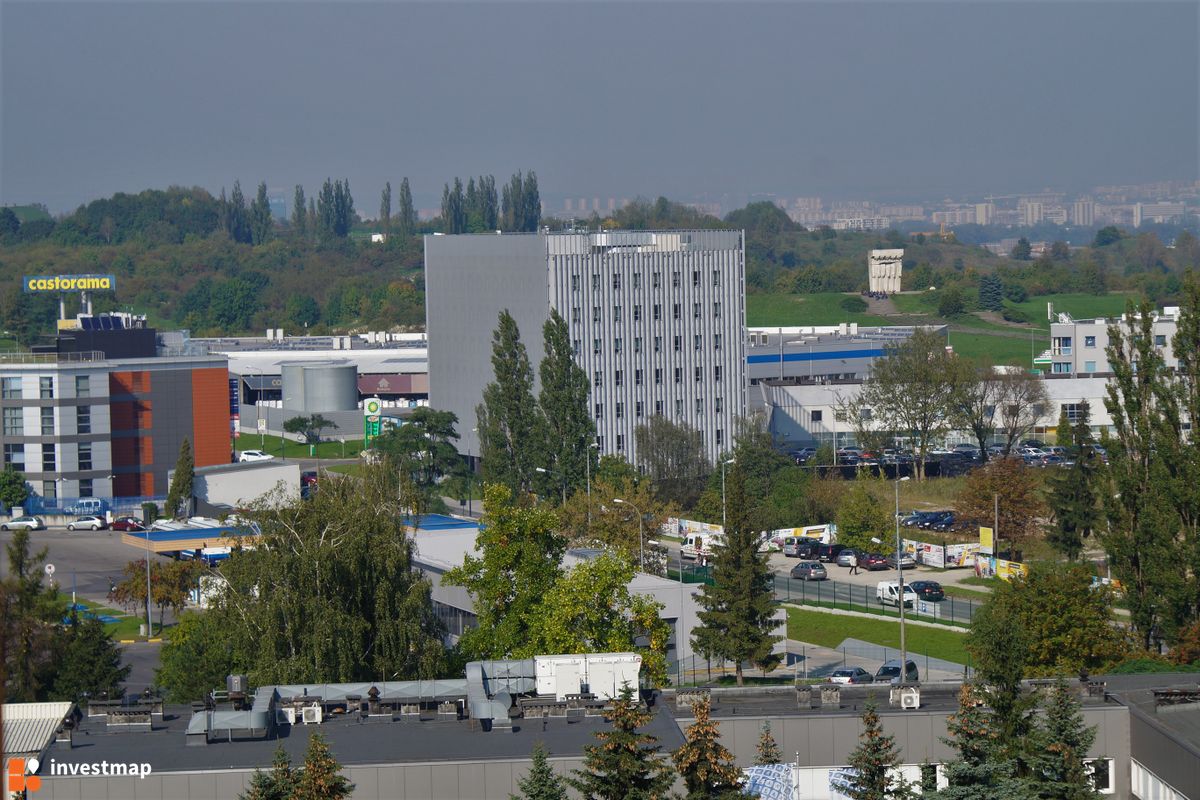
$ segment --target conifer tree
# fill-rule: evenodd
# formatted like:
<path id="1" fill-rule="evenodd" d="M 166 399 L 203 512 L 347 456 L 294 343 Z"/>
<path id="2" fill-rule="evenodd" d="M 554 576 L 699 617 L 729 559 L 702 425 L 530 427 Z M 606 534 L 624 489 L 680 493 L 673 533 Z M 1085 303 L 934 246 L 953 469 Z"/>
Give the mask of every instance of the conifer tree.
<path id="1" fill-rule="evenodd" d="M 35 553 L 30 553 L 30 532 L 21 527 L 13 532 L 11 541 L 6 546 L 8 564 L 0 585 L 0 624 L 4 642 L 4 657 L 3 671 L 7 676 L 5 696 L 9 702 L 33 702 L 45 699 L 45 690 L 55 671 L 53 645 L 57 628 L 65 611 L 65 603 L 59 601 L 55 587 L 46 582 L 43 568 L 48 551 L 46 547 Z"/>
<path id="2" fill-rule="evenodd" d="M 57 673 L 50 696 L 63 700 L 78 701 L 84 694 L 97 695 L 105 691 L 114 697 L 124 693 L 121 685 L 131 670 L 131 666 L 122 666 L 121 650 L 105 629 L 103 624 L 96 616 L 81 620 L 74 610 L 70 619 L 70 624 L 63 633 L 65 640 L 57 661 Z"/>
<path id="3" fill-rule="evenodd" d="M 1091 536 L 1102 520 L 1101 493 L 1103 482 L 1101 462 L 1091 442 L 1089 407 L 1083 402 L 1071 437 L 1078 450 L 1074 463 L 1066 470 L 1059 470 L 1049 478 L 1049 491 L 1047 503 L 1052 513 L 1052 523 L 1047 530 L 1047 542 L 1070 560 L 1076 560 L 1082 551 L 1085 539 Z"/>
<path id="4" fill-rule="evenodd" d="M 980 277 L 978 290 L 980 307 L 986 310 L 999 311 L 1003 308 L 1003 289 L 1001 280 L 996 274 L 985 274 Z"/>
<path id="5" fill-rule="evenodd" d="M 1067 412 L 1065 405 L 1060 408 L 1060 415 L 1056 425 L 1055 444 L 1059 446 L 1070 447 L 1074 444 L 1072 427 Z"/>
<path id="6" fill-rule="evenodd" d="M 850 800 L 907 800 L 913 796 L 911 787 L 897 771 L 902 762 L 893 736 L 884 734 L 879 716 L 873 701 L 867 701 L 862 719 L 864 727 L 859 744 L 848 759 L 848 777 L 836 788 Z"/>
<path id="7" fill-rule="evenodd" d="M 1024 788 L 1015 777 L 1015 764 L 1003 753 L 990 713 L 978 702 L 979 690 L 964 682 L 960 690 L 958 711 L 948 719 L 949 737 L 942 740 L 958 754 L 944 765 L 944 770 L 947 786 L 934 794 L 935 800 L 1024 800 Z"/>
<path id="8" fill-rule="evenodd" d="M 727 475 L 727 525 L 723 545 L 717 547 L 713 565 L 713 584 L 703 586 L 697 599 L 704 610 L 699 613 L 701 626 L 694 630 L 692 640 L 696 649 L 707 657 L 734 660 L 737 685 L 744 685 L 743 664 L 750 662 L 765 670 L 773 668 L 780 658 L 771 651 L 780 637 L 772 634 L 776 626 L 773 576 L 764 554 L 758 553 L 758 535 L 750 521 L 752 511 L 746 502 L 743 473 L 740 464 L 735 464 Z"/>
<path id="9" fill-rule="evenodd" d="M 554 309 L 543 328 L 544 355 L 539 366 L 540 384 L 539 404 L 546 427 L 546 466 L 549 470 L 548 482 L 539 493 L 546 496 L 568 495 L 584 485 L 589 468 L 594 473 L 597 468 L 595 457 L 596 449 L 591 446 L 595 439 L 596 429 L 588 408 L 590 383 L 585 373 L 575 362 L 567 322 Z"/>
<path id="10" fill-rule="evenodd" d="M 535 746 L 532 755 L 532 764 L 528 774 L 517 783 L 522 793 L 518 795 L 510 795 L 510 800 L 567 800 L 568 795 L 562 778 L 555 773 L 549 763 L 544 745 L 539 741 Z"/>
<path id="11" fill-rule="evenodd" d="M 784 762 L 780 749 L 773 736 L 770 721 L 766 719 L 763 723 L 756 750 L 755 765 L 764 765 L 778 764 Z"/>
<path id="12" fill-rule="evenodd" d="M 640 707 L 631 688 L 627 685 L 605 716 L 613 729 L 596 733 L 599 744 L 586 746 L 584 769 L 574 771 L 566 782 L 581 794 L 585 800 L 666 800 L 674 783 L 674 774 L 666 760 L 659 754 L 660 748 L 654 735 L 639 732 L 651 719 L 651 713 Z"/>
<path id="13" fill-rule="evenodd" d="M 185 438 L 181 445 L 165 503 L 165 512 L 174 519 L 190 510 L 193 492 L 194 476 L 194 461 L 189 440 Z"/>
<path id="14" fill-rule="evenodd" d="M 533 394 L 533 371 L 516 322 L 505 309 L 500 313 L 497 327 L 493 334 L 492 362 L 495 380 L 484 388 L 481 404 L 476 409 L 484 481 L 491 483 L 499 483 L 508 487 L 517 499 L 532 491 L 543 440 L 543 425 Z"/>
<path id="15" fill-rule="evenodd" d="M 298 775 L 292 770 L 290 758 L 280 745 L 275 752 L 271 772 L 265 772 L 258 769 L 251 775 L 249 788 L 239 796 L 239 800 L 291 800 L 296 789 Z"/>
<path id="16" fill-rule="evenodd" d="M 297 779 L 291 800 L 344 800 L 351 796 L 355 786 L 340 774 L 341 766 L 333 757 L 324 736 L 318 733 L 311 736 L 305 758 L 304 766 Z"/>
<path id="17" fill-rule="evenodd" d="M 1034 763 L 1034 767 L 1030 772 L 1031 796 L 1044 800 L 1092 800 L 1100 795 L 1094 788 L 1083 760 L 1096 737 L 1096 729 L 1084 726 L 1080 703 L 1063 679 L 1059 677 L 1044 703 L 1044 717 L 1035 736 L 1041 745 L 1040 757 Z"/>
<path id="18" fill-rule="evenodd" d="M 696 720 L 684 731 L 685 742 L 673 755 L 673 761 L 686 786 L 688 800 L 730 799 L 740 797 L 741 774 L 734 762 L 733 755 L 721 744 L 718 725 L 710 719 L 711 709 L 709 698 L 691 706 Z"/>

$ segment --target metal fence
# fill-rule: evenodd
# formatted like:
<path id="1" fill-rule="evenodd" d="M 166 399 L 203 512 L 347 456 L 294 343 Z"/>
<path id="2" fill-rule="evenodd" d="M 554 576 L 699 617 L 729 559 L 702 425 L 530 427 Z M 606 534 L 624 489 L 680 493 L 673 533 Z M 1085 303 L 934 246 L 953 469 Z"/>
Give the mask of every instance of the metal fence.
<path id="1" fill-rule="evenodd" d="M 140 497 L 103 498 L 99 497 L 46 497 L 39 495 L 30 495 L 20 506 L 26 514 L 49 515 L 60 515 L 102 514 L 111 510 L 116 517 L 131 514 L 141 516 L 143 502 L 155 502 L 161 506 L 165 499 L 165 495 Z"/>
<path id="2" fill-rule="evenodd" d="M 834 581 L 805 581 L 777 575 L 775 579 L 775 594 L 778 601 L 870 613 L 890 617 L 898 617 L 898 610 L 893 606 L 884 606 L 877 600 L 875 587 Z M 969 625 L 981 603 L 974 601 L 947 596 L 943 601 L 920 601 L 912 608 L 906 610 L 906 618 L 954 624 Z"/>

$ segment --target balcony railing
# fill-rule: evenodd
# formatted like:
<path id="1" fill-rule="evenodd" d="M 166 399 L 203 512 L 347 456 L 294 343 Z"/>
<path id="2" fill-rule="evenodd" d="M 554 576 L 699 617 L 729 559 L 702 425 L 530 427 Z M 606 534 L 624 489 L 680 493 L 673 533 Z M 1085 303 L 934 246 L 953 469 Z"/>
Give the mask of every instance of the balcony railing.
<path id="1" fill-rule="evenodd" d="M 105 360 L 105 354 L 101 351 L 79 351 L 81 352 L 49 353 L 11 352 L 0 353 L 0 364 L 46 364 L 92 362 Z"/>

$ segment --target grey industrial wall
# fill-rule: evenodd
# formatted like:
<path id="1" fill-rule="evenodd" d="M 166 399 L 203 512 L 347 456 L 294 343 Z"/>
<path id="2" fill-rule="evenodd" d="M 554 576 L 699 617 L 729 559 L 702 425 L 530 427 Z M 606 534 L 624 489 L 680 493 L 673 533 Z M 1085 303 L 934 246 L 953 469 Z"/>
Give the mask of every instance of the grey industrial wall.
<path id="1" fill-rule="evenodd" d="M 483 387 L 494 378 L 491 362 L 492 335 L 501 311 L 507 309 L 515 320 L 535 371 L 542 354 L 542 328 L 550 309 L 545 237 L 540 234 L 425 236 L 425 270 L 430 406 L 457 414 L 460 452 L 479 454 L 478 436 L 471 431 L 476 425 L 476 407 L 481 401 Z"/>
<path id="2" fill-rule="evenodd" d="M 1131 719 L 1130 728 L 1132 745 L 1138 762 L 1155 774 L 1158 778 L 1194 800 L 1200 797 L 1200 751 L 1172 734 L 1155 722 L 1153 715 L 1136 706 L 1130 708 Z M 1178 713 L 1194 717 L 1190 721 L 1193 726 L 1197 722 L 1194 718 L 1200 711 L 1187 706 L 1179 706 L 1173 710 L 1168 707 L 1165 713 Z"/>
<path id="3" fill-rule="evenodd" d="M 298 461 L 283 462 L 278 461 L 244 466 L 240 469 L 224 469 L 218 472 L 201 472 L 195 475 L 194 494 L 197 500 L 212 505 L 237 506 L 273 492 L 281 482 L 286 492 L 293 497 L 298 497 L 300 489 L 300 470 Z"/>

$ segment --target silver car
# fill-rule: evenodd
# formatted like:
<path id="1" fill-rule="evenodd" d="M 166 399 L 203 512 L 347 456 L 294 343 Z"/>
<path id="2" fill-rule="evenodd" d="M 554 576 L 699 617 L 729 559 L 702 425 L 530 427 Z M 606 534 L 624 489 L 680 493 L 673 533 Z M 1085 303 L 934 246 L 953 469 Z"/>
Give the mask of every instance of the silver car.
<path id="1" fill-rule="evenodd" d="M 45 530 L 45 524 L 41 518 L 34 516 L 20 516 L 12 519 L 6 522 L 0 523 L 0 530 L 13 530 L 23 528 L 29 530 Z"/>
<path id="2" fill-rule="evenodd" d="M 795 579 L 806 580 L 826 580 L 828 576 L 826 569 L 821 563 L 814 561 L 802 561 L 794 566 L 790 573 L 791 577 Z"/>

